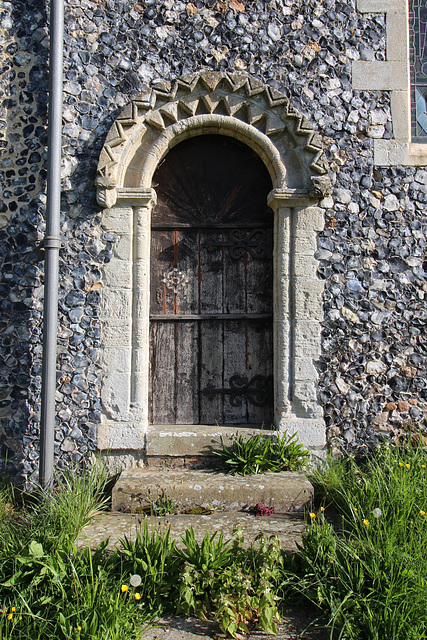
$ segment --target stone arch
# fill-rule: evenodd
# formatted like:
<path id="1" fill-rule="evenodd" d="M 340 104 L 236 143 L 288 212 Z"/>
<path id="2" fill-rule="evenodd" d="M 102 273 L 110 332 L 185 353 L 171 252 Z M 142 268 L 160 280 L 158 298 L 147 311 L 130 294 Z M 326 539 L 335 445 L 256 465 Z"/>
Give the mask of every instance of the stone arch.
<path id="1" fill-rule="evenodd" d="M 157 199 L 150 183 L 156 168 L 171 148 L 186 138 L 213 133 L 232 137 L 251 147 L 263 161 L 269 171 L 274 187 L 267 200 L 275 216 L 274 285 L 274 407 L 276 428 L 297 432 L 304 443 L 312 449 L 324 446 L 325 440 L 322 413 L 317 401 L 317 376 L 314 363 L 320 352 L 320 330 L 322 283 L 316 277 L 316 233 L 324 227 L 321 210 L 315 206 L 316 200 L 328 193 L 330 186 L 320 138 L 313 130 L 306 118 L 294 109 L 287 98 L 257 80 L 244 75 L 207 72 L 184 77 L 169 84 L 157 84 L 150 92 L 131 102 L 113 124 L 101 152 L 96 181 L 98 202 L 104 208 L 103 227 L 117 236 L 115 257 L 104 269 L 102 300 L 103 345 L 101 366 L 103 370 L 102 395 L 104 414 L 98 438 L 100 449 L 139 451 L 144 448 L 148 426 L 148 352 L 150 233 L 151 210 Z"/>

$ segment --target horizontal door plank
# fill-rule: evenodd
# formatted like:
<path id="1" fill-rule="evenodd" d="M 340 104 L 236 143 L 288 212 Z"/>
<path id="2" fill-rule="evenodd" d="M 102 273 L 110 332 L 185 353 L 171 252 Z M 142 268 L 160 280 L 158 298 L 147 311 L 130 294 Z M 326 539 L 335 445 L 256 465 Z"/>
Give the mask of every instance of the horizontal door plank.
<path id="1" fill-rule="evenodd" d="M 259 314 L 231 313 L 229 314 L 200 314 L 196 315 L 186 314 L 187 315 L 181 314 L 171 316 L 163 315 L 150 315 L 150 321 L 198 321 L 221 320 L 245 320 L 249 321 L 254 320 L 271 319 L 273 314 Z"/>

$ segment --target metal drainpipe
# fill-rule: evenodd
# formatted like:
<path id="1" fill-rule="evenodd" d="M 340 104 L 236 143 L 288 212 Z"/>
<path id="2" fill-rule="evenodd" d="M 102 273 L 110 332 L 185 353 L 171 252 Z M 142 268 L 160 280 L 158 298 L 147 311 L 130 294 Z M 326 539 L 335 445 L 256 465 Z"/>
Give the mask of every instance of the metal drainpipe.
<path id="1" fill-rule="evenodd" d="M 39 481 L 42 486 L 50 485 L 53 478 L 55 412 L 57 341 L 58 290 L 59 270 L 59 251 L 61 247 L 60 230 L 61 164 L 63 85 L 63 46 L 64 24 L 64 0 L 51 0 L 50 19 L 49 103 L 48 126 L 48 163 L 46 229 L 44 244 L 45 250 L 45 273 L 44 296 L 42 382 L 41 397 L 40 450 Z"/>

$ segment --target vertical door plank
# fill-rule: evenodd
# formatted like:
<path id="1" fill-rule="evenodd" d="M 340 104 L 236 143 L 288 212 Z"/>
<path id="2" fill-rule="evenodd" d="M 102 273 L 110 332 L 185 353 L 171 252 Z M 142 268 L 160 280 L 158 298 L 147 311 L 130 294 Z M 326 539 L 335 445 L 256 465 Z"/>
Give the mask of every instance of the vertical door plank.
<path id="1" fill-rule="evenodd" d="M 200 323 L 199 358 L 200 373 L 199 377 L 200 381 L 199 387 L 200 391 L 200 424 L 224 424 L 224 397 L 220 394 L 216 394 L 208 395 L 202 392 L 208 388 L 223 389 L 223 322 L 219 320 L 206 320 Z"/>
<path id="2" fill-rule="evenodd" d="M 224 250 L 218 244 L 222 239 L 222 233 L 220 230 L 208 229 L 202 229 L 199 236 L 200 248 L 200 259 L 198 275 L 199 289 L 199 309 L 198 313 L 205 314 L 224 313 L 223 302 L 223 289 L 224 285 L 223 262 Z"/>
<path id="3" fill-rule="evenodd" d="M 246 366 L 246 337 L 243 329 L 244 321 L 228 320 L 224 320 L 224 387 L 230 389 L 231 381 L 232 376 L 247 377 L 248 373 Z M 225 424 L 243 424 L 247 423 L 247 402 L 245 398 L 240 397 L 235 401 L 236 407 L 232 403 L 232 396 L 228 395 L 224 397 L 224 420 Z"/>
<path id="4" fill-rule="evenodd" d="M 150 313 L 168 315 L 173 312 L 173 299 L 163 282 L 164 274 L 169 272 L 172 268 L 173 258 L 173 248 L 171 234 L 170 230 L 152 230 L 151 243 L 150 286 Z"/>
<path id="5" fill-rule="evenodd" d="M 248 313 L 273 313 L 272 296 L 273 275 L 272 260 L 273 245 L 272 240 L 272 229 L 268 228 L 250 230 L 253 235 L 254 240 L 259 240 L 259 246 L 263 253 L 263 257 L 256 257 L 248 253 L 247 262 L 247 277 L 246 281 L 247 291 L 246 296 Z"/>
<path id="6" fill-rule="evenodd" d="M 198 359 L 198 336 L 199 322 L 189 322 L 179 321 L 179 322 L 170 323 L 175 325 L 176 343 L 176 388 L 175 392 L 176 398 L 176 424 L 199 424 L 199 402 L 198 398 L 199 388 Z"/>
<path id="7" fill-rule="evenodd" d="M 246 334 L 247 347 L 246 351 L 248 378 L 252 380 L 255 376 L 260 375 L 269 380 L 268 386 L 271 394 L 267 403 L 263 406 L 258 406 L 252 402 L 248 402 L 248 423 L 269 428 L 273 420 L 273 398 L 272 393 L 273 387 L 272 383 L 273 367 L 273 351 L 272 322 L 269 320 L 253 320 L 243 323 L 246 325 L 244 329 Z"/>
<path id="8" fill-rule="evenodd" d="M 174 301 L 174 315 L 187 314 L 198 314 L 198 270 L 199 266 L 198 251 L 198 231 L 195 229 L 177 229 L 172 232 L 173 251 L 174 255 L 173 260 L 173 268 L 176 275 L 177 283 L 176 291 Z"/>
<path id="9" fill-rule="evenodd" d="M 150 392 L 151 422 L 155 424 L 174 424 L 176 419 L 175 362 L 175 323 L 171 322 L 152 322 L 150 328 L 151 337 L 150 342 L 150 375 L 151 387 Z"/>
<path id="10" fill-rule="evenodd" d="M 246 268 L 247 256 L 245 252 L 242 258 L 234 258 L 230 247 L 224 250 L 223 270 L 224 286 L 224 313 L 244 313 L 247 311 L 246 290 L 246 283 L 247 277 Z M 231 229 L 225 229 L 223 232 L 223 238 L 225 242 L 232 242 L 232 234 L 241 230 Z"/>
<path id="11" fill-rule="evenodd" d="M 200 418 L 201 424 L 221 424 L 224 420 L 223 409 L 224 399 L 221 394 L 206 395 L 203 391 L 210 387 L 219 389 L 223 388 L 223 333 L 222 322 L 217 320 L 203 319 L 200 323 L 199 361 L 200 373 L 199 391 L 200 395 Z M 199 304 L 199 313 L 206 314 L 224 313 L 223 304 L 223 249 L 217 245 L 222 238 L 221 231 L 210 229 L 201 229 L 200 234 Z"/>

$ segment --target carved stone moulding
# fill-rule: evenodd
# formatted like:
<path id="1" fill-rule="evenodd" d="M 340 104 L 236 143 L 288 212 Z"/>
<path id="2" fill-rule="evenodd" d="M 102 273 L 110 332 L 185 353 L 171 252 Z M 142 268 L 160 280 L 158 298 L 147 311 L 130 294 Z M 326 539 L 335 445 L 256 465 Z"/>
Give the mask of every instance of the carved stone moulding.
<path id="1" fill-rule="evenodd" d="M 103 207 L 112 207 L 117 200 L 118 189 L 125 187 L 141 187 L 150 188 L 150 184 L 135 184 L 141 174 L 141 162 L 150 162 L 156 167 L 169 148 L 186 137 L 208 133 L 232 135 L 245 141 L 263 156 L 263 148 L 271 145 L 275 150 L 277 168 L 267 166 L 271 173 L 274 187 L 279 188 L 297 186 L 305 191 L 308 197 L 322 197 L 329 192 L 330 184 L 327 174 L 327 163 L 323 153 L 321 138 L 313 129 L 308 120 L 291 105 L 288 98 L 258 80 L 242 74 L 224 74 L 217 72 L 204 72 L 183 77 L 170 83 L 157 84 L 147 93 L 129 103 L 110 129 L 100 156 L 96 181 L 98 202 Z"/>

